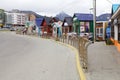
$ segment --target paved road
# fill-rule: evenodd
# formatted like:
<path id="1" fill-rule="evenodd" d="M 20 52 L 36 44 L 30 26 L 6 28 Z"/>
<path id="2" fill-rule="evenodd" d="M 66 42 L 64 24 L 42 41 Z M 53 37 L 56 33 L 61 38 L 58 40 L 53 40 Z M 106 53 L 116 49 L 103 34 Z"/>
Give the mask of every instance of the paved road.
<path id="1" fill-rule="evenodd" d="M 59 44 L 56 44 L 54 41 L 46 40 L 38 38 L 25 36 L 21 35 L 17 35 L 13 33 L 7 32 L 0 32 L 0 80 L 79 80 L 79 76 L 77 72 L 76 66 L 75 55 L 73 51 L 66 47 Z"/>

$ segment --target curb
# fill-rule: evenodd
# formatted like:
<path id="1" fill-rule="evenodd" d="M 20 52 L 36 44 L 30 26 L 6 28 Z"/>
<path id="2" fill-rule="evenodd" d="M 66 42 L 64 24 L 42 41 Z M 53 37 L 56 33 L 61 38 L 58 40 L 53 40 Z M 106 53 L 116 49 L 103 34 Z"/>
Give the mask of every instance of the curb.
<path id="1" fill-rule="evenodd" d="M 76 56 L 76 65 L 80 78 L 80 80 L 86 80 L 86 77 L 84 72 L 80 64 L 79 54 L 77 49 L 72 46 L 69 45 L 61 42 L 57 42 L 56 40 L 57 43 L 61 44 L 70 48 L 75 52 Z"/>

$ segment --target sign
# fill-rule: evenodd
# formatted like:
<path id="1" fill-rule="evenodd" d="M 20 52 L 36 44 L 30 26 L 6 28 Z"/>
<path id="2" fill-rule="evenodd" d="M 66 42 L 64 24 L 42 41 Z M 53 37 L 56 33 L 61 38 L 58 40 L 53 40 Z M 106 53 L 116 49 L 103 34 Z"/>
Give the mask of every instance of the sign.
<path id="1" fill-rule="evenodd" d="M 106 38 L 110 38 L 111 30 L 110 26 L 109 25 L 106 29 Z"/>

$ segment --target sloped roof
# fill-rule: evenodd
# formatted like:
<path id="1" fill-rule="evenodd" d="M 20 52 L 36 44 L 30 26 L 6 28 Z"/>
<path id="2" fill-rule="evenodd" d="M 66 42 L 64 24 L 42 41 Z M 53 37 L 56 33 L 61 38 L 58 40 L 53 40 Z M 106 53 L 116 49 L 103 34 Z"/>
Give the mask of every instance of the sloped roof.
<path id="1" fill-rule="evenodd" d="M 74 17 L 77 17 L 78 20 L 83 21 L 92 21 L 93 19 L 93 14 L 89 14 L 81 13 L 76 13 L 75 12 Z"/>
<path id="2" fill-rule="evenodd" d="M 66 22 L 68 25 L 68 26 L 72 26 L 72 17 L 65 17 L 63 24 L 63 27 Z"/>
<path id="3" fill-rule="evenodd" d="M 57 17 L 53 17 L 53 19 L 56 19 L 54 20 L 59 21 L 59 18 Z"/>
<path id="4" fill-rule="evenodd" d="M 63 12 L 61 12 L 55 16 L 58 17 L 60 21 L 64 21 L 65 16 L 66 17 L 70 17 L 70 15 L 69 15 L 62 11 Z"/>
<path id="5" fill-rule="evenodd" d="M 120 6 L 120 4 L 113 4 L 112 7 L 112 14 L 114 14 Z"/>
<path id="6" fill-rule="evenodd" d="M 44 20 L 45 20 L 47 25 L 48 25 L 52 24 L 49 22 L 53 19 L 50 17 L 46 17 L 45 15 Z"/>
<path id="7" fill-rule="evenodd" d="M 60 21 L 59 20 L 59 18 L 55 17 L 53 17 L 50 22 L 52 23 Z"/>
<path id="8" fill-rule="evenodd" d="M 96 20 L 99 21 L 107 21 L 111 18 L 111 14 L 109 13 L 105 13 L 107 14 L 103 14 L 99 16 L 98 16 Z"/>
<path id="9" fill-rule="evenodd" d="M 39 28 L 41 26 L 44 18 L 42 17 L 40 18 L 36 18 L 36 24 Z"/>

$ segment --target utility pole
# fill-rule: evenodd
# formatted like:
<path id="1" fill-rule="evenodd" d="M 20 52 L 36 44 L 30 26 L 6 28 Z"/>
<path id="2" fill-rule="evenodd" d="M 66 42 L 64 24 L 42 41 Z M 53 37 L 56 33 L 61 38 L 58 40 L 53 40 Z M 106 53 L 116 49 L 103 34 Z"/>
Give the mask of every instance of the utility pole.
<path id="1" fill-rule="evenodd" d="M 93 0 L 93 5 L 94 13 L 93 17 L 94 21 L 94 43 L 96 40 L 96 0 Z"/>

